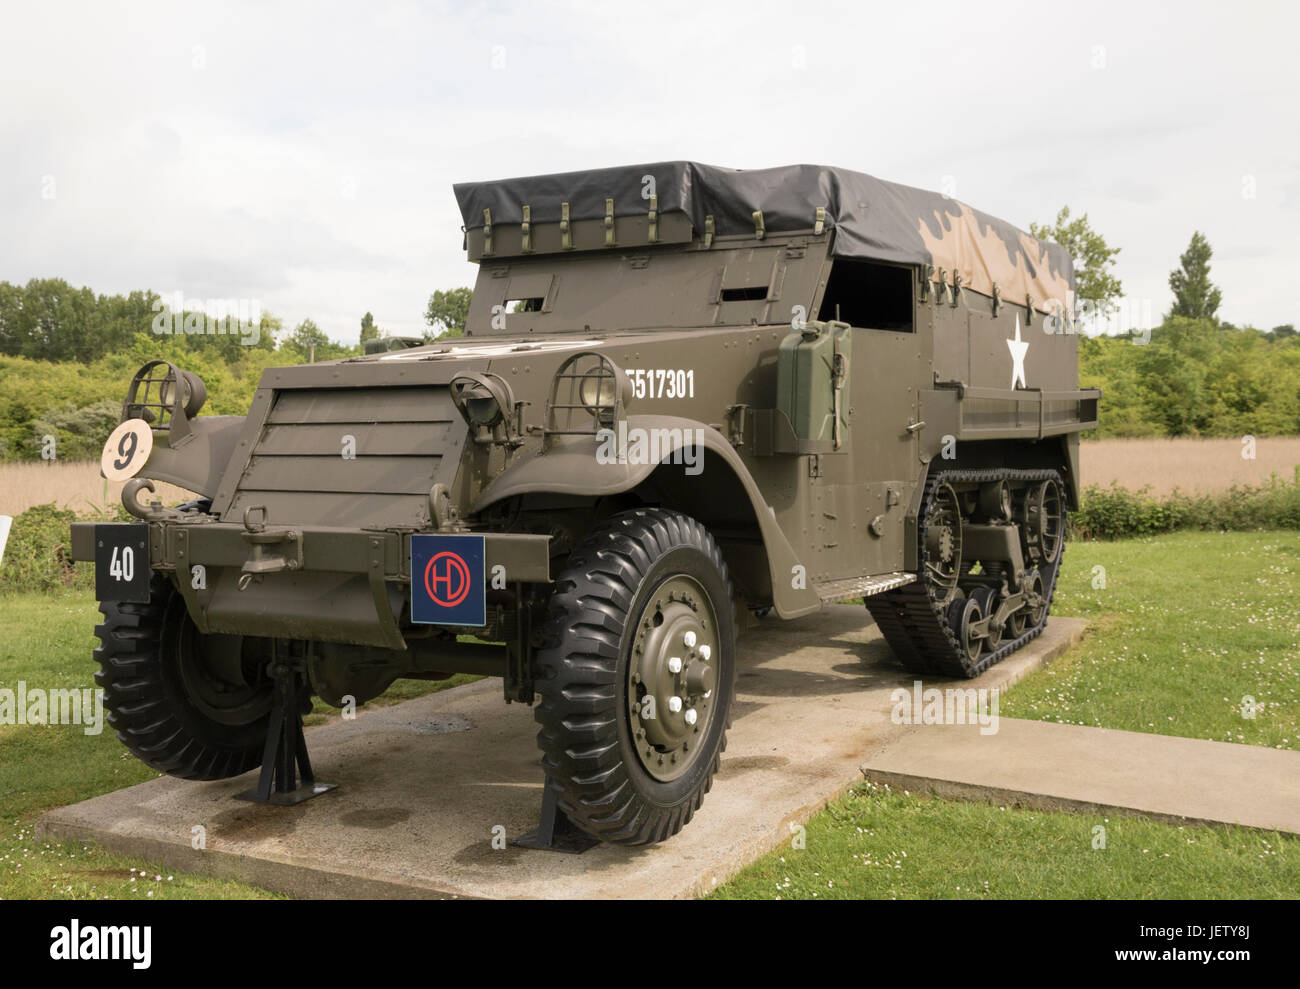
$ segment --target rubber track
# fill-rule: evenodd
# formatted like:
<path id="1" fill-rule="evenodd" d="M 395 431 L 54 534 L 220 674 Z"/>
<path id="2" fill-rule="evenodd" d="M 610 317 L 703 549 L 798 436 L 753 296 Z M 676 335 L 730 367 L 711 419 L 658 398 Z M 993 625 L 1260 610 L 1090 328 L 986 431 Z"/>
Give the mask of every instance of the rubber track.
<path id="1" fill-rule="evenodd" d="M 918 526 L 919 559 L 921 579 L 899 588 L 866 598 L 866 606 L 891 649 L 909 671 L 943 676 L 972 678 L 979 675 L 1042 633 L 1048 619 L 1064 550 L 1065 512 L 1062 508 L 1062 544 L 1056 560 L 1050 567 L 1040 570 L 1047 600 L 1043 620 L 1014 640 L 1005 641 L 993 652 L 981 652 L 978 662 L 970 663 L 956 638 L 925 574 L 928 558 L 924 529 Z M 936 489 L 943 483 L 981 483 L 1000 480 L 1033 482 L 1062 479 L 1056 470 L 994 469 L 940 471 L 928 477 L 918 517 L 923 521 L 927 517 Z"/>

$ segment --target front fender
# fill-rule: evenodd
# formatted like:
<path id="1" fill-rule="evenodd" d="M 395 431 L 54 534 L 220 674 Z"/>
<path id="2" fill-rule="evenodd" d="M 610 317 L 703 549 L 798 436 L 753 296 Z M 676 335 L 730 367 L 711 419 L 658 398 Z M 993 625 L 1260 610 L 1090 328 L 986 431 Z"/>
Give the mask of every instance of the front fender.
<path id="1" fill-rule="evenodd" d="M 233 453 L 245 421 L 244 416 L 202 416 L 189 421 L 191 433 L 177 450 L 168 445 L 156 444 L 137 476 L 171 483 L 209 498 L 214 496 Z"/>
<path id="2" fill-rule="evenodd" d="M 680 443 L 659 449 L 661 455 L 656 462 L 631 464 L 603 463 L 597 459 L 598 438 L 594 435 L 558 436 L 550 450 L 537 452 L 504 470 L 476 499 L 471 510 L 476 513 L 504 499 L 527 494 L 546 493 L 600 497 L 622 493 L 637 487 L 687 443 Z M 680 417 L 657 415 L 634 415 L 627 418 L 627 429 L 660 430 L 658 435 L 690 437 L 699 429 L 705 449 L 719 457 L 732 472 L 747 494 L 766 550 L 775 609 L 782 618 L 794 618 L 820 609 L 821 599 L 811 587 L 794 588 L 792 577 L 799 560 L 748 469 L 729 442 L 718 430 L 696 421 Z"/>

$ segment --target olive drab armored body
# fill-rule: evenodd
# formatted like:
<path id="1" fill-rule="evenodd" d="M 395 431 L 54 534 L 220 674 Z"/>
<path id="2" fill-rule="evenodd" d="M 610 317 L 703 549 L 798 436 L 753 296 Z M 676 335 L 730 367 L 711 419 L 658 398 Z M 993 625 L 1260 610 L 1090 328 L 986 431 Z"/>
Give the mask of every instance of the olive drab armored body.
<path id="1" fill-rule="evenodd" d="M 287 803 L 318 793 L 298 720 L 312 693 L 333 706 L 366 702 L 401 677 L 440 679 L 458 671 L 501 677 L 506 700 L 534 705 L 546 785 L 542 827 L 527 842 L 555 847 L 595 839 L 632 845 L 668 839 L 698 811 L 722 756 L 732 708 L 739 626 L 806 615 L 831 602 L 862 599 L 900 664 L 923 675 L 973 677 L 1043 630 L 1062 561 L 1067 513 L 1078 501 L 1078 434 L 1096 425 L 1099 392 L 1078 389 L 1071 260 L 1065 251 L 954 200 L 846 170 L 807 166 L 741 171 L 673 162 L 457 185 L 467 257 L 479 267 L 464 337 L 414 346 L 406 339 L 345 360 L 265 371 L 247 416 L 201 416 L 204 384 L 187 370 L 158 360 L 136 373 L 103 460 L 136 523 L 74 526 L 73 555 L 96 563 L 100 680 L 120 740 L 151 766 L 182 777 L 213 780 L 263 768 L 251 798 Z M 178 508 L 151 499 L 154 479 L 180 485 L 198 496 Z"/>

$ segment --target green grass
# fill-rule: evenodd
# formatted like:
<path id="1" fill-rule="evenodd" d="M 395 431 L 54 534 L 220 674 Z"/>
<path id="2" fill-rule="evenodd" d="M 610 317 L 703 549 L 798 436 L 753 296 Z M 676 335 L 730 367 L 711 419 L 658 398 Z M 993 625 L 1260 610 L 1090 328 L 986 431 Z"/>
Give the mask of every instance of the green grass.
<path id="1" fill-rule="evenodd" d="M 1085 617 L 1093 623 L 1082 645 L 1022 681 L 1001 700 L 1000 715 L 1294 749 L 1300 744 L 1300 533 L 1183 533 L 1117 542 L 1074 542 L 1067 547 L 1053 614 Z M 898 793 L 864 784 L 808 823 L 806 850 L 787 848 L 760 859 L 713 895 L 727 898 L 1093 897 L 1295 897 L 1300 887 L 1300 838 L 1225 827 L 1180 827 L 1134 817 L 1103 819 L 1065 813 L 1043 813 Z M 1092 849 L 1093 826 L 1107 828 L 1107 849 Z M 1242 717 L 1243 697 L 1254 698 L 1254 718 Z"/>
<path id="2" fill-rule="evenodd" d="M 62 897 L 78 898 L 263 898 L 275 895 L 244 884 L 172 872 L 144 860 L 115 855 L 81 841 L 38 843 L 32 835 L 34 821 L 42 812 L 151 779 L 159 775 L 127 752 L 106 723 L 100 735 L 87 735 L 81 725 L 0 725 L 0 898 Z M 94 688 L 93 630 L 100 618 L 92 593 L 66 590 L 38 594 L 0 595 L 0 688 L 16 689 L 19 681 L 42 689 Z M 369 706 L 394 703 L 473 679 L 459 676 L 447 681 L 401 681 Z M 317 704 L 307 724 L 324 722 L 333 710 Z"/>
<path id="3" fill-rule="evenodd" d="M 956 802 L 894 791 L 864 782 L 808 822 L 803 850 L 793 847 L 795 841 L 755 862 L 709 896 L 715 899 L 1079 898 L 1083 899 L 1294 898 L 1300 886 L 1300 838 L 1227 827 L 1174 826 L 1140 818 L 1016 810 L 978 802 Z M 1104 828 L 1105 848 L 1095 848 L 1097 826 Z"/>
<path id="4" fill-rule="evenodd" d="M 1001 715 L 1300 750 L 1300 533 L 1288 532 L 1255 533 L 1182 533 L 1131 541 L 1074 543 L 1067 548 L 1054 614 L 1085 617 L 1095 624 L 1081 647 L 1022 681 L 1002 700 Z"/>
<path id="5" fill-rule="evenodd" d="M 1125 542 L 1072 543 L 1067 553 L 1054 613 L 1088 617 L 1094 625 L 1081 647 L 1022 682 L 1003 699 L 1001 714 L 1288 748 L 1300 741 L 1299 610 L 1293 600 L 1300 568 L 1300 533 L 1266 533 L 1185 533 Z M 1047 897 L 1294 897 L 1300 886 L 1300 839 L 1233 828 L 1181 827 L 1136 818 L 1044 813 L 897 793 L 863 784 L 809 823 L 805 850 L 788 847 L 756 862 L 713 895 L 739 898 Z M 41 811 L 152 778 L 155 774 L 127 753 L 109 731 L 87 737 L 79 727 L 0 727 L 0 897 L 270 897 L 267 892 L 233 882 L 169 873 L 144 861 L 115 856 L 82 842 L 44 843 L 33 840 L 30 827 Z M 92 687 L 95 602 L 85 591 L 0 597 L 0 686 Z M 448 685 L 401 680 L 375 704 L 395 702 Z M 1249 695 L 1260 705 L 1253 719 L 1241 717 L 1241 697 Z M 1106 828 L 1106 849 L 1093 849 L 1094 826 Z M 1105 586 L 1093 587 L 1097 567 L 1104 567 Z M 326 710 L 318 707 L 310 721 L 326 720 Z"/>

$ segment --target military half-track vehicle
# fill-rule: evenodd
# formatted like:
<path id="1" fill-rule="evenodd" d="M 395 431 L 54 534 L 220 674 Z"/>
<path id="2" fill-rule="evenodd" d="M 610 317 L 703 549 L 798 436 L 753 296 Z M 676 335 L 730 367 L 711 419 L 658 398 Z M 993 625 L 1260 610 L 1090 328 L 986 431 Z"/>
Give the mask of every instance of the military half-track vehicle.
<path id="1" fill-rule="evenodd" d="M 333 706 L 366 702 L 403 677 L 439 679 L 460 671 L 501 677 L 506 700 L 533 704 L 552 808 L 583 835 L 626 845 L 660 841 L 679 831 L 702 804 L 725 745 L 736 673 L 738 624 L 812 614 L 828 602 L 862 598 L 899 663 L 920 674 L 972 678 L 1043 630 L 1061 565 L 1067 512 L 1078 503 L 1078 433 L 1096 426 L 1099 392 L 1078 390 L 1072 264 L 1066 251 L 951 199 L 841 169 L 806 166 L 743 171 L 672 162 L 456 186 L 467 254 L 479 267 L 464 337 L 264 373 L 247 416 L 199 416 L 205 386 L 193 373 L 158 360 L 136 373 L 103 458 L 137 524 L 74 526 L 73 556 L 95 562 L 102 613 L 97 675 L 119 738 L 151 767 L 193 780 L 232 777 L 259 766 L 294 788 L 295 758 L 310 782 L 297 714 L 312 692 Z M 199 497 L 177 508 L 150 499 L 151 479 L 179 484 Z"/>

